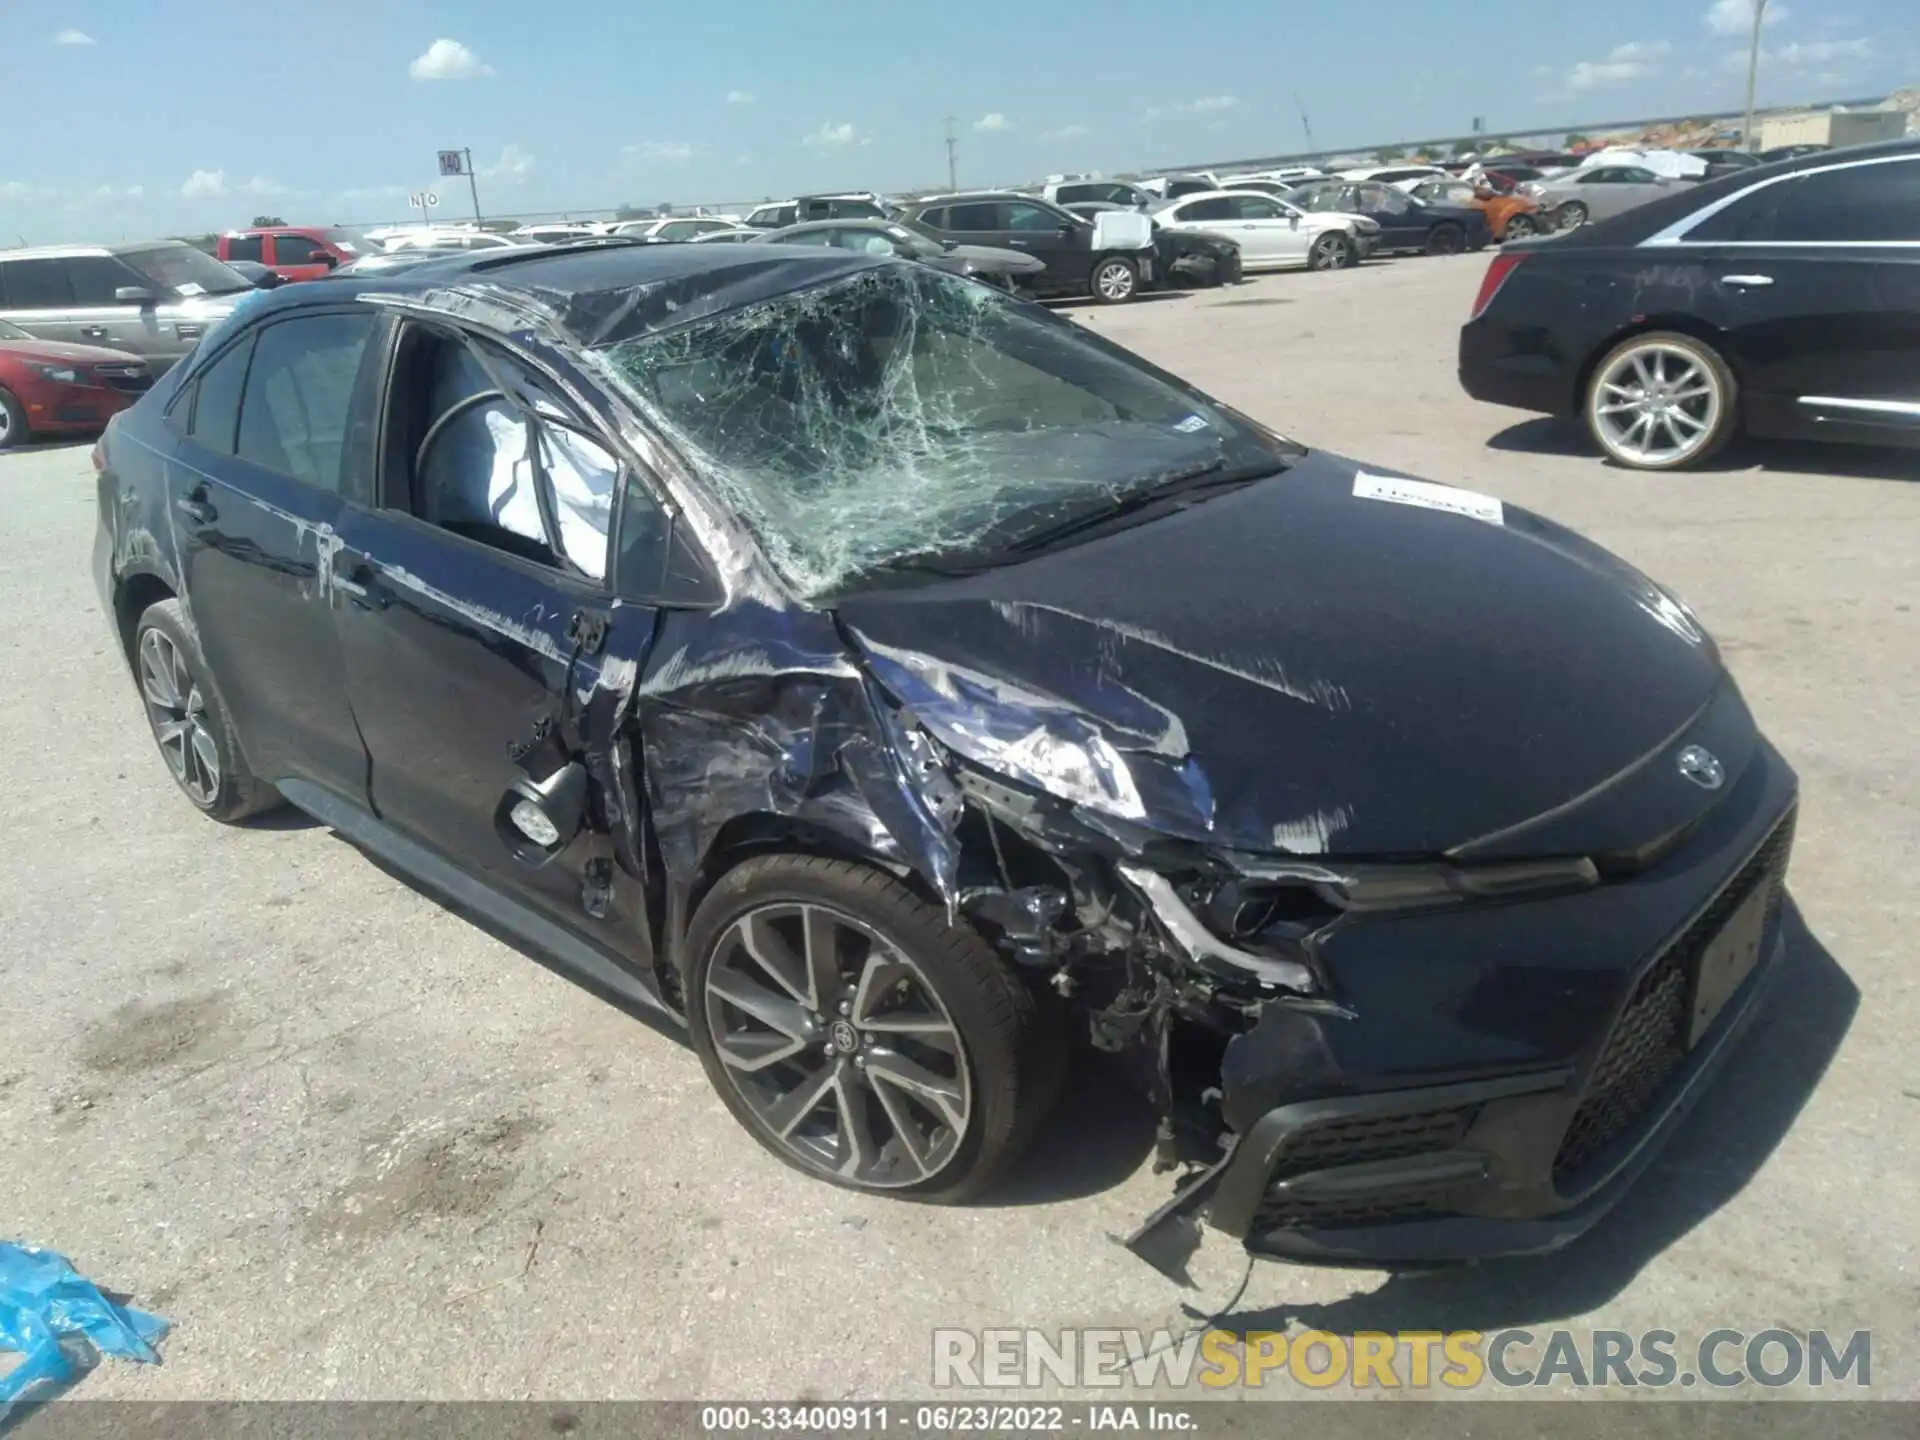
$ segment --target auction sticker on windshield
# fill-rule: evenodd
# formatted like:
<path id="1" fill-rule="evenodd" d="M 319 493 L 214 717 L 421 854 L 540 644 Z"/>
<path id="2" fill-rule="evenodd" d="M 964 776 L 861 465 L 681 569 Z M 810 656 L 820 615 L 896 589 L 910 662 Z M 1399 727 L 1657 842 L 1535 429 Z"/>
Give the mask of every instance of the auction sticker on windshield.
<path id="1" fill-rule="evenodd" d="M 1501 501 L 1493 497 L 1444 485 L 1396 477 L 1373 475 L 1363 471 L 1356 474 L 1353 489 L 1355 498 L 1371 499 L 1452 513 L 1498 525 L 1504 524 L 1504 509 Z"/>

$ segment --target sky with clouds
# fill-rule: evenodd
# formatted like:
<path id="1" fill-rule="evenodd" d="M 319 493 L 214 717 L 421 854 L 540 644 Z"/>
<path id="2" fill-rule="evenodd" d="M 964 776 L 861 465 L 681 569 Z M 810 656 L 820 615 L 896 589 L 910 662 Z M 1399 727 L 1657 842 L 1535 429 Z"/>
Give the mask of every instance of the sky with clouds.
<path id="1" fill-rule="evenodd" d="M 1268 0 L 1212 0 L 1200 25 L 1148 0 L 975 0 L 959 15 L 873 0 L 733 0 L 725 7 L 616 7 L 579 0 L 320 0 L 306 8 L 224 0 L 8 0 L 9 98 L 23 136 L 0 160 L 0 244 L 125 238 L 241 225 L 261 211 L 312 224 L 404 218 L 409 192 L 437 188 L 443 217 L 465 213 L 465 182 L 435 180 L 436 150 L 471 148 L 484 209 L 520 213 L 638 204 L 734 202 L 822 189 L 899 188 L 943 182 L 950 120 L 962 184 L 1018 183 L 1061 171 L 1174 165 L 1306 149 L 1303 108 L 1318 146 L 1352 147 L 1465 131 L 1479 114 L 1495 133 L 1740 105 L 1754 0 L 1621 0 L 1546 13 L 1523 0 L 1375 0 L 1362 7 L 1277 7 Z M 1762 41 L 1762 103 L 1870 96 L 1920 83 L 1920 33 L 1912 0 L 1769 0 Z"/>

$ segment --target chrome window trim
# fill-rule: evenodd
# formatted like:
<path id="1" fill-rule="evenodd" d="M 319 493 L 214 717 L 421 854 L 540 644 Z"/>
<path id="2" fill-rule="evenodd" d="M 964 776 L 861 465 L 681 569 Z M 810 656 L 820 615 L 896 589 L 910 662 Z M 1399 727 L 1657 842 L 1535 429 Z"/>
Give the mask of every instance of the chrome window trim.
<path id="1" fill-rule="evenodd" d="M 1746 186 L 1693 212 L 1639 243 L 1638 248 L 1664 247 L 1696 243 L 1746 248 L 1775 246 L 1908 248 L 1920 245 L 1920 240 L 1868 241 L 1751 241 L 1743 242 L 1713 241 L 1689 242 L 1685 237 L 1694 227 L 1750 195 L 1774 185 L 1832 171 L 1887 164 L 1920 164 L 1920 154 L 1909 152 L 1806 168 L 1771 177 Z"/>

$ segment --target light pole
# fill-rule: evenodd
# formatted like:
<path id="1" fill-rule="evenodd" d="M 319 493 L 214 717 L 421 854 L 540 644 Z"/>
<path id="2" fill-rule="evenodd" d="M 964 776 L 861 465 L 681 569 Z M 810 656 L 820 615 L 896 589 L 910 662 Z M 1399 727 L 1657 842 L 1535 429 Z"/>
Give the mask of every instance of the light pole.
<path id="1" fill-rule="evenodd" d="M 1752 0 L 1753 17 L 1746 91 L 1745 116 L 1743 131 L 1744 148 L 1750 153 L 1755 151 L 1754 119 L 1757 75 L 1760 53 L 1761 33 L 1767 0 Z"/>

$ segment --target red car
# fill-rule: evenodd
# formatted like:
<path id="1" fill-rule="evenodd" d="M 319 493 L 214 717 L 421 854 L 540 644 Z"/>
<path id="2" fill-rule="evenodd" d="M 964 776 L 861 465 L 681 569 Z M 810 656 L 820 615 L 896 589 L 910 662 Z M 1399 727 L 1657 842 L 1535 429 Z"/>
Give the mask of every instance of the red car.
<path id="1" fill-rule="evenodd" d="M 0 451 L 25 443 L 34 436 L 99 431 L 114 414 L 133 404 L 154 382 L 149 367 L 141 357 L 112 349 L 36 339 L 15 325 L 0 320 Z"/>
<path id="2" fill-rule="evenodd" d="M 255 228 L 230 232 L 218 237 L 215 254 L 220 261 L 247 261 L 263 264 L 290 282 L 322 278 L 339 267 L 372 252 L 373 247 L 352 231 L 333 227 L 290 227 Z"/>

